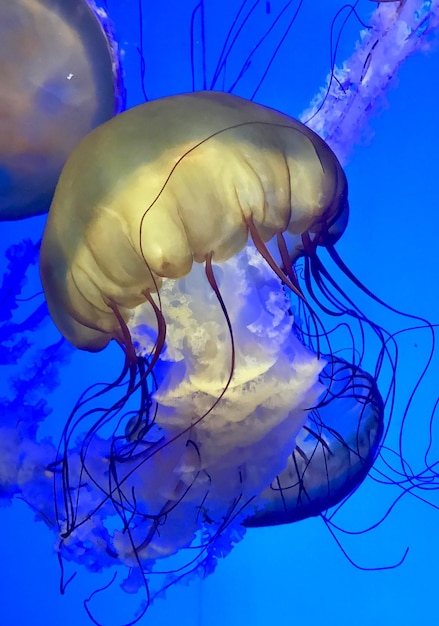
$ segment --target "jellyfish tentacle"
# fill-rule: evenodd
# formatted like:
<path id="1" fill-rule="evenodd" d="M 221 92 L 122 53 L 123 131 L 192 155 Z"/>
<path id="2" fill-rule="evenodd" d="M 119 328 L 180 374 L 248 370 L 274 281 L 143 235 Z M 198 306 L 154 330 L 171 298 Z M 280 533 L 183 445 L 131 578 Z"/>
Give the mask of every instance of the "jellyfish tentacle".
<path id="1" fill-rule="evenodd" d="M 290 256 L 285 239 L 282 233 L 277 233 L 277 245 L 280 255 L 282 263 L 282 269 L 287 275 L 291 282 L 295 287 L 295 292 L 305 303 L 305 299 L 301 290 Z"/>
<path id="2" fill-rule="evenodd" d="M 130 333 L 125 321 L 119 311 L 118 307 L 113 301 L 109 300 L 108 305 L 111 309 L 119 323 L 120 328 L 122 333 L 123 343 L 124 348 L 129 362 L 132 364 L 137 362 L 137 356 L 132 342 Z M 116 336 L 116 340 L 118 339 Z"/>
<path id="3" fill-rule="evenodd" d="M 235 342 L 232 324 L 230 318 L 228 311 L 216 280 L 212 266 L 212 260 L 213 252 L 207 255 L 205 263 L 205 270 L 208 281 L 216 296 L 219 303 L 227 324 L 231 346 L 230 372 L 224 388 L 219 397 L 217 398 L 216 403 L 218 403 L 226 392 L 232 380 L 235 368 L 236 352 Z"/>
<path id="4" fill-rule="evenodd" d="M 247 221 L 248 228 L 254 244 L 259 252 L 264 258 L 275 273 L 291 290 L 303 300 L 306 300 L 300 289 L 299 285 L 293 283 L 294 278 L 294 274 L 292 274 L 293 280 L 281 269 L 272 256 L 259 233 L 257 228 L 254 223 L 253 217 L 249 217 Z"/>

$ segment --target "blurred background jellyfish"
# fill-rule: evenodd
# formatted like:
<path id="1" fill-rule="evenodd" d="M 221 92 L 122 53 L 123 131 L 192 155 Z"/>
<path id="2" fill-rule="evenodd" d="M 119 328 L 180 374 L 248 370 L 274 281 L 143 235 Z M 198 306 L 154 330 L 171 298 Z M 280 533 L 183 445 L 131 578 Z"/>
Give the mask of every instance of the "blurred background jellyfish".
<path id="1" fill-rule="evenodd" d="M 2 138 L 0 149 L 0 220 L 12 220 L 47 212 L 51 201 L 58 176 L 67 157 L 77 142 L 93 128 L 111 117 L 122 109 L 124 100 L 118 51 L 105 12 L 86 0 L 0 0 L 0 80 L 0 134 Z"/>
<path id="2" fill-rule="evenodd" d="M 96 128 L 73 152 L 58 183 L 42 246 L 41 271 L 50 312 L 62 333 L 74 346 L 99 353 L 74 353 L 49 323 L 45 302 L 36 308 L 25 277 L 34 284 L 39 245 L 27 240 L 8 249 L 2 290 L 2 363 L 9 371 L 2 399 L 0 502 L 7 504 L 16 495 L 55 531 L 62 591 L 84 567 L 95 573 L 85 608 L 96 623 L 117 624 L 140 620 L 153 597 L 169 591 L 169 616 L 155 603 L 147 617 L 162 625 L 175 618 L 176 582 L 192 580 L 196 598 L 188 602 L 185 588 L 178 610 L 181 623 L 213 625 L 227 613 L 231 623 L 266 623 L 262 598 L 276 597 L 277 622 L 291 614 L 282 598 L 308 594 L 311 584 L 330 606 L 345 564 L 338 563 L 334 581 L 328 580 L 325 562 L 334 558 L 314 521 L 292 526 L 287 523 L 317 515 L 353 564 L 344 582 L 343 607 L 353 602 L 366 582 L 361 569 L 386 567 L 385 577 L 406 557 L 404 540 L 384 556 L 354 555 L 349 539 L 374 527 L 380 541 L 387 524 L 381 524 L 395 504 L 432 502 L 437 487 L 434 410 L 421 399 L 431 378 L 434 329 L 423 317 L 403 316 L 385 304 L 389 294 L 369 292 L 357 276 L 363 274 L 357 260 L 366 258 L 370 275 L 374 236 L 371 214 L 382 190 L 359 217 L 357 208 L 372 185 L 351 188 L 352 222 L 365 221 L 350 261 L 355 273 L 343 262 L 347 209 L 346 180 L 338 161 L 345 163 L 353 144 L 364 142 L 368 118 L 404 58 L 418 49 L 427 49 L 437 23 L 437 2 L 382 2 L 370 16 L 370 2 L 333 7 L 329 81 L 314 100 L 296 94 L 303 124 L 251 100 L 292 111 L 278 102 L 278 89 L 266 94 L 281 48 L 305 14 L 314 26 L 313 2 L 245 2 L 221 9 L 206 2 L 172 5 L 176 39 L 183 23 L 189 24 L 190 81 L 183 89 L 182 55 L 174 56 L 167 67 L 152 51 L 165 43 L 160 25 L 169 26 L 170 11 L 140 3 L 104 4 L 119 26 L 124 15 L 138 15 L 144 30 L 132 19 L 120 39 L 126 51 L 126 72 L 130 67 L 130 50 L 140 62 L 141 81 L 127 94 L 130 103 L 152 100 Z M 226 573 L 228 592 L 263 583 L 245 617 L 233 617 L 228 608 L 205 611 L 219 591 L 200 581 L 217 568 Z M 236 560 L 244 555 L 252 563 L 288 560 L 288 576 L 255 575 Z M 363 29 L 356 49 L 339 68 L 335 57 L 348 25 Z M 65 363 L 69 359 L 79 362 L 80 398 Z M 115 600 L 117 588 L 106 568 L 122 569 L 121 602 Z M 424 442 L 424 450 L 413 457 L 408 443 L 413 437 Z M 231 12 L 221 17 L 232 25 L 226 34 L 218 29 L 218 10 Z M 419 363 L 407 373 L 400 365 L 412 361 L 414 349 Z M 162 98 L 192 88 L 206 93 Z M 217 206 L 222 219 L 212 225 L 211 203 Z M 395 211 L 390 211 L 388 232 L 395 232 Z M 318 565 L 312 555 L 315 547 L 325 554 Z M 60 401 L 51 421 L 49 415 L 58 392 Z M 386 484 L 384 505 L 376 486 Z M 233 221 L 222 208 L 235 207 Z M 212 55 L 210 45 L 216 41 L 219 53 Z M 280 63 L 283 86 L 285 82 L 285 62 Z M 268 545 L 276 560 L 264 556 Z M 435 509 L 423 506 L 423 517 Z"/>

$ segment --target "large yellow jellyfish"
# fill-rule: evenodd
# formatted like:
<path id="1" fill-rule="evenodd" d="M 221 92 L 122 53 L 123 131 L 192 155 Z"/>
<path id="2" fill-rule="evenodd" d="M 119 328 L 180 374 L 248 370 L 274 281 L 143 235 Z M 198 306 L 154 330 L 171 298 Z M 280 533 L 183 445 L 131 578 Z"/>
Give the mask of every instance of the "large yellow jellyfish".
<path id="1" fill-rule="evenodd" d="M 325 388 L 319 378 L 326 362 L 303 345 L 294 331 L 288 289 L 301 295 L 290 260 L 338 238 L 347 223 L 347 180 L 334 154 L 313 131 L 279 112 L 222 92 L 201 92 L 170 97 L 133 108 L 92 131 L 72 153 L 60 177 L 47 222 L 41 249 L 41 277 L 50 312 L 61 333 L 76 347 L 97 352 L 114 339 L 124 348 L 129 381 L 125 395 L 88 428 L 78 461 L 61 452 L 63 504 L 57 508 L 62 539 L 67 547 L 85 532 L 95 533 L 96 513 L 113 504 L 120 522 L 106 552 L 125 564 L 138 566 L 150 575 L 155 560 L 181 551 L 198 547 L 201 555 L 218 550 L 218 538 L 255 516 L 254 524 L 263 523 L 264 498 L 256 499 L 285 468 L 310 408 L 316 405 Z M 82 418 L 75 410 L 63 435 L 67 449 Z M 108 427 L 111 415 L 115 415 L 116 429 L 105 453 L 99 428 Z M 122 410 L 138 389 L 142 397 L 139 408 Z M 237 537 L 229 537 L 229 550 Z"/>

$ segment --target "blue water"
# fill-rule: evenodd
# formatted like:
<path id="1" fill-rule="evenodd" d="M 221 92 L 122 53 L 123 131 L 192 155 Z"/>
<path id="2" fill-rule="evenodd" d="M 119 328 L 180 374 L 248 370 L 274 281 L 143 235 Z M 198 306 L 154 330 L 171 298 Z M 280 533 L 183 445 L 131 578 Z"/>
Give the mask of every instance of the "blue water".
<path id="1" fill-rule="evenodd" d="M 363 571 L 351 565 L 319 518 L 283 527 L 251 530 L 210 578 L 172 589 L 165 600 L 157 600 L 141 623 L 162 626 L 176 623 L 180 626 L 319 624 L 431 625 L 437 620 L 438 510 L 406 496 L 376 531 L 341 539 L 352 560 L 371 571 Z M 439 46 L 426 54 L 418 53 L 404 63 L 381 111 L 370 120 L 370 138 L 366 145 L 356 146 L 346 170 L 350 188 L 351 221 L 338 249 L 354 273 L 382 299 L 399 308 L 439 322 L 438 245 L 439 220 L 437 154 L 439 127 L 437 119 Z M 0 624 L 7 626 L 40 625 L 51 626 L 88 624 L 81 602 L 97 587 L 108 582 L 108 574 L 92 576 L 79 571 L 64 597 L 59 594 L 59 567 L 53 551 L 54 537 L 41 523 L 35 523 L 33 513 L 20 501 L 0 511 Z M 330 22 L 342 2 L 326 0 L 323 8 L 310 1 L 304 3 L 303 20 L 291 31 L 255 99 L 297 117 L 323 82 L 329 69 Z M 150 98 L 191 90 L 189 21 L 193 3 L 188 0 L 164 0 L 160 9 L 157 2 L 144 2 L 143 53 L 146 66 L 145 90 Z M 107 2 L 118 37 L 125 49 L 126 82 L 129 104 L 140 102 L 139 17 L 137 0 Z M 105 374 L 111 352 L 105 355 L 78 355 L 62 374 L 61 388 L 50 400 L 56 416 L 52 425 L 54 432 L 97 369 Z M 421 459 L 428 444 L 429 417 L 437 395 L 439 375 L 436 370 L 425 383 L 412 409 L 406 450 L 412 459 Z M 342 515 L 344 528 L 358 530 L 380 518 L 392 500 L 392 493 L 367 482 L 355 495 Z M 206 32 L 208 72 L 226 34 L 237 2 L 219 3 Z M 410 334 L 410 356 L 402 363 L 394 433 L 398 433 L 397 421 L 407 401 L 405 390 L 424 353 L 423 334 Z M 1 249 L 26 236 L 39 237 L 45 222 L 43 216 L 19 223 L 2 224 Z M 111 626 L 130 615 L 130 597 L 115 594 L 115 600 L 99 608 L 99 616 Z M 236 92 L 249 97 L 264 69 L 262 54 Z M 343 34 L 338 58 L 348 57 L 360 27 L 354 20 Z M 380 571 L 372 569 L 397 563 L 409 546 L 409 553 L 399 568 Z M 203 86 L 201 64 L 197 62 L 197 89 Z M 372 3 L 360 1 L 365 19 Z M 213 14 L 215 1 L 205 2 Z M 389 317 L 383 311 L 381 320 L 385 326 Z"/>

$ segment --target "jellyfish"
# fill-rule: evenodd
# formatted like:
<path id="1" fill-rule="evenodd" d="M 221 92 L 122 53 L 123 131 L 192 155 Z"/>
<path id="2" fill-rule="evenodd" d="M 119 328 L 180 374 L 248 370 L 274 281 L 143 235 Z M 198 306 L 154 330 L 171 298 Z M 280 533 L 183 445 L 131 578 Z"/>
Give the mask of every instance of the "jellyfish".
<path id="1" fill-rule="evenodd" d="M 1 82 L 0 99 L 0 131 L 2 138 L 0 153 L 0 220 L 12 220 L 47 212 L 52 198 L 58 176 L 68 155 L 79 140 L 93 128 L 111 117 L 123 108 L 124 97 L 117 46 L 112 35 L 105 12 L 86 0 L 19 0 L 12 2 L 2 0 L 0 8 L 0 28 L 2 44 L 0 55 Z"/>
<path id="2" fill-rule="evenodd" d="M 220 546 L 225 555 L 250 526 L 281 524 L 320 513 L 346 496 L 363 480 L 375 459 L 383 431 L 383 403 L 372 378 L 344 360 L 310 350 L 295 322 L 288 293 L 304 298 L 292 265 L 300 255 L 337 241 L 347 225 L 347 180 L 334 154 L 316 134 L 288 116 L 230 94 L 218 92 L 196 92 L 153 101 L 127 111 L 93 131 L 73 151 L 60 176 L 42 242 L 40 264 L 42 284 L 52 318 L 65 338 L 76 347 L 93 352 L 104 349 L 112 339 L 123 347 L 125 366 L 111 393 L 129 371 L 126 392 L 98 418 L 87 402 L 76 407 L 65 429 L 59 458 L 51 468 L 62 496 L 57 507 L 63 554 L 74 553 L 79 537 L 105 533 L 107 552 L 117 561 L 134 569 L 147 588 L 156 570 L 163 571 L 162 559 L 187 555 L 179 576 L 213 570 Z M 86 433 L 74 459 L 71 443 L 82 429 Z M 103 434 L 111 423 L 117 426 L 107 442 Z M 331 424 L 332 411 L 338 411 L 341 425 Z M 134 586 L 132 574 L 126 587 Z M 276 480 L 279 490 L 269 487 Z M 137 407 L 131 401 L 140 395 Z"/>
<path id="3" fill-rule="evenodd" d="M 333 154 L 317 136 L 289 117 L 231 95 L 215 92 L 201 92 L 158 100 L 130 110 L 92 132 L 71 155 L 59 181 L 42 242 L 40 266 L 42 282 L 51 315 L 63 335 L 76 347 L 92 351 L 103 349 L 112 338 L 125 348 L 127 367 L 146 367 L 141 380 L 152 374 L 158 385 L 153 397 L 160 405 L 154 423 L 187 433 L 201 459 L 221 450 L 221 432 L 226 440 L 221 457 L 230 455 L 234 447 L 249 447 L 248 430 L 254 431 L 255 443 L 263 436 L 260 423 L 272 404 L 273 426 L 279 427 L 289 413 L 315 404 L 319 392 L 318 375 L 322 367 L 314 355 L 308 357 L 291 333 L 293 319 L 288 310 L 288 301 L 279 285 L 282 280 L 299 294 L 293 272 L 285 273 L 264 244 L 279 235 L 280 256 L 288 264 L 284 231 L 291 237 L 290 254 L 295 255 L 296 239 L 306 230 L 318 245 L 321 227 L 332 237 L 346 222 L 347 205 L 345 176 Z M 140 412 L 128 428 L 129 440 L 148 427 L 147 417 Z M 290 354 L 280 351 L 287 339 L 296 345 Z M 285 395 L 285 385 L 291 386 L 291 397 L 280 402 L 279 394 Z M 131 154 L 114 165 L 115 154 Z M 178 443 L 187 446 L 186 437 L 177 437 Z M 293 438 L 298 428 L 291 426 Z M 220 417 L 229 410 L 230 418 Z M 248 248 L 249 232 L 253 243 Z"/>

